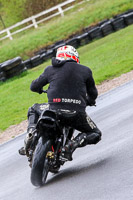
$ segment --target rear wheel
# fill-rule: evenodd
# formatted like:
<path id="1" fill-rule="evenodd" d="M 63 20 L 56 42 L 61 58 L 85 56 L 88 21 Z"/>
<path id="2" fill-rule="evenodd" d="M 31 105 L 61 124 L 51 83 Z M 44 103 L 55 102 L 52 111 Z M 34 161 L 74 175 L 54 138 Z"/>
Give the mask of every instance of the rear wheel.
<path id="1" fill-rule="evenodd" d="M 31 181 L 34 186 L 41 186 L 45 184 L 47 176 L 49 171 L 48 160 L 46 157 L 48 151 L 50 151 L 52 146 L 52 141 L 50 140 L 46 140 L 48 141 L 43 142 L 43 138 L 42 137 L 40 138 L 35 151 L 32 163 L 31 176 Z"/>

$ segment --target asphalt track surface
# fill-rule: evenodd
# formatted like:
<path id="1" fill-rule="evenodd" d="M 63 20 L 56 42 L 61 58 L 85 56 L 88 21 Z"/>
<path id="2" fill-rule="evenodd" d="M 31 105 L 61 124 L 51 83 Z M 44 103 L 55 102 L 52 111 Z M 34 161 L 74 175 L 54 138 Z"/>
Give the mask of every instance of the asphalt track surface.
<path id="1" fill-rule="evenodd" d="M 13 140 L 5 144 L 0 146 L 0 200 L 42 200 L 46 199 L 53 200 L 107 200 L 133 200 L 133 81 L 130 82 L 107 93 L 99 97 L 97 103 L 97 107 L 88 108 L 88 112 L 93 120 L 94 120 L 103 133 L 102 141 L 96 145 L 92 145 L 77 149 L 73 156 L 74 160 L 71 162 L 67 162 L 61 169 L 57 175 L 49 174 L 46 186 L 39 188 L 35 188 L 30 181 L 30 169 L 28 165 L 26 157 L 23 157 L 18 154 L 18 150 L 23 144 L 24 135 L 20 136 Z"/>

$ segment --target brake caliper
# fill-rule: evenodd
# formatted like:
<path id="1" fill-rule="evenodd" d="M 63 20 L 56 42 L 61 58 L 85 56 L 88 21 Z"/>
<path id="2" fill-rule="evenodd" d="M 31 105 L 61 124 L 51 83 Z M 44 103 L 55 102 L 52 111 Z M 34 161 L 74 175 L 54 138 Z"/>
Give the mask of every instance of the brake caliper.
<path id="1" fill-rule="evenodd" d="M 48 151 L 46 157 L 46 158 L 50 159 L 54 159 L 54 152 L 50 151 Z"/>

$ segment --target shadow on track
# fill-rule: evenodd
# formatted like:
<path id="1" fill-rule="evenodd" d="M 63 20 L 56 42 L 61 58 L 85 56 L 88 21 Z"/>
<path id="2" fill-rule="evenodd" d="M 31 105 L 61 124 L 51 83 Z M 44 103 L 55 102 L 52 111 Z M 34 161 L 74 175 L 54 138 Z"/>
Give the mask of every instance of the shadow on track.
<path id="1" fill-rule="evenodd" d="M 54 173 L 52 178 L 51 176 L 50 179 L 48 179 L 44 187 L 46 187 L 52 184 L 59 182 L 63 180 L 63 182 L 65 178 L 71 178 L 69 177 L 79 176 L 79 174 L 90 173 L 90 175 L 93 170 L 98 170 L 98 169 L 103 167 L 105 166 L 108 161 L 109 163 L 109 158 L 105 158 L 100 160 L 95 160 L 94 162 L 94 159 L 92 164 L 92 162 L 88 163 L 90 162 L 84 163 L 83 161 L 83 164 L 77 165 L 75 168 L 75 166 L 59 171 L 59 173 L 55 174 Z"/>

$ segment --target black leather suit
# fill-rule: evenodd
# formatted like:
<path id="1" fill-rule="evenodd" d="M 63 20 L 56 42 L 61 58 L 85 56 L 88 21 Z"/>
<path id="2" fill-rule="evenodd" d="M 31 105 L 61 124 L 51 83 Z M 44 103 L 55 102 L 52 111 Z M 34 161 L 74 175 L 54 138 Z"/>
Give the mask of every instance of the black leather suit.
<path id="1" fill-rule="evenodd" d="M 76 116 L 72 117 L 68 114 L 61 117 L 62 122 L 68 125 L 81 132 L 85 133 L 89 136 L 88 139 L 88 144 L 96 144 L 101 138 L 101 131 L 97 128 L 96 124 L 92 121 L 85 111 L 87 104 L 87 96 L 88 98 L 89 104 L 93 104 L 98 95 L 98 94 L 92 74 L 91 70 L 88 67 L 78 64 L 74 61 L 60 61 L 54 58 L 52 60 L 52 65 L 47 67 L 41 75 L 35 80 L 31 84 L 30 88 L 33 92 L 42 93 L 42 89 L 45 85 L 49 84 L 48 93 L 47 92 L 48 98 L 48 104 L 35 104 L 30 108 L 28 112 L 28 116 L 29 122 L 28 129 L 34 128 L 41 113 L 43 109 L 50 109 L 57 110 L 59 109 L 76 111 Z M 92 133 L 93 137 L 90 137 Z"/>

